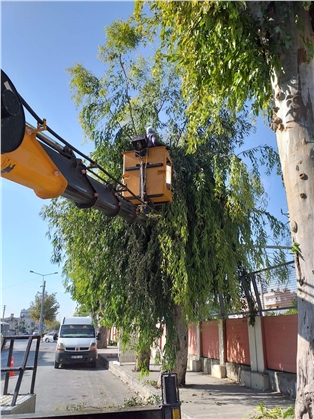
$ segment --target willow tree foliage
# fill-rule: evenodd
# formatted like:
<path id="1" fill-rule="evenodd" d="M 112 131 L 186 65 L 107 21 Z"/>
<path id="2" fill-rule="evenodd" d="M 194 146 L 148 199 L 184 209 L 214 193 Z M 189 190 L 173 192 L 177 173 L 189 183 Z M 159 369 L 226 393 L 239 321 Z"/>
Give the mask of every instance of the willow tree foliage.
<path id="1" fill-rule="evenodd" d="M 183 79 L 182 89 L 188 105 L 189 125 L 187 129 L 190 149 L 194 149 L 199 140 L 196 134 L 199 125 L 210 117 L 216 121 L 208 130 L 219 128 L 219 114 L 221 109 L 227 108 L 235 116 L 249 100 L 255 115 L 264 110 L 268 113 L 271 127 L 276 133 L 289 210 L 291 232 L 298 284 L 299 337 L 298 341 L 296 418 L 301 419 L 306 415 L 314 419 L 314 277 L 313 273 L 314 237 L 313 211 L 314 189 L 313 179 L 314 161 L 314 113 L 313 109 L 314 95 L 313 77 L 314 73 L 314 2 L 292 2 L 260 1 L 222 2 L 206 1 L 177 2 L 173 1 L 149 3 L 154 16 L 144 16 L 141 2 L 137 2 L 137 12 L 142 22 L 156 32 L 160 32 L 164 47 L 168 49 L 167 57 L 174 62 Z"/>
<path id="2" fill-rule="evenodd" d="M 204 318 L 217 309 L 218 294 L 224 295 L 226 305 L 235 309 L 240 307 L 242 292 L 238 274 L 239 267 L 249 271 L 267 263 L 264 249 L 267 242 L 266 225 L 270 225 L 275 238 L 280 238 L 285 228 L 268 213 L 258 163 L 260 152 L 268 154 L 268 170 L 277 165 L 276 154 L 269 148 L 255 149 L 236 155 L 249 133 L 251 128 L 244 115 L 235 120 L 224 108 L 220 110 L 221 132 L 210 132 L 207 128 L 213 123 L 210 117 L 199 125 L 197 135 L 203 140 L 201 145 L 190 155 L 184 139 L 190 120 L 186 113 L 187 108 L 181 93 L 181 79 L 172 64 L 148 57 L 145 48 L 152 49 L 146 43 L 152 34 L 144 27 L 131 22 L 118 21 L 106 29 L 106 43 L 99 48 L 99 57 L 104 66 L 104 75 L 98 77 L 78 63 L 69 70 L 74 99 L 79 111 L 79 117 L 86 136 L 94 142 L 95 150 L 92 157 L 118 180 L 122 177 L 122 152 L 132 148 L 129 141 L 132 135 L 144 132 L 147 123 L 152 124 L 170 150 L 173 161 L 173 202 L 156 209 L 146 227 L 136 224 L 127 224 L 123 219 L 106 217 L 92 209 L 82 211 L 69 202 L 59 199 L 46 208 L 43 215 L 50 223 L 50 234 L 54 249 L 54 262 L 63 262 L 67 288 L 75 300 L 89 308 L 106 326 L 115 325 L 121 330 L 123 342 L 136 341 L 139 353 L 145 351 L 166 325 L 167 339 L 165 358 L 168 368 L 176 368 L 180 383 L 184 385 L 187 360 L 187 320 Z M 244 162 L 250 160 L 249 166 Z"/>

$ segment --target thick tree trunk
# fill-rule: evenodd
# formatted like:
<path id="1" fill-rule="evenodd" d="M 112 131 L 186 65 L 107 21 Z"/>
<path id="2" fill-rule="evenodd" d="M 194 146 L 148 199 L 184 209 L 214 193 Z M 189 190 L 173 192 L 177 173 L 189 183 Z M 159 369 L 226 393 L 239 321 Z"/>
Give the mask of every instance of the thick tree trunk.
<path id="1" fill-rule="evenodd" d="M 147 348 L 141 351 L 142 352 L 138 354 L 136 358 L 134 370 L 132 371 L 141 372 L 149 371 L 150 363 L 150 356 L 151 354 L 150 347 Z"/>
<path id="2" fill-rule="evenodd" d="M 291 17 L 289 29 L 292 39 L 292 45 L 282 58 L 282 72 L 278 74 L 273 84 L 276 105 L 273 123 L 273 127 L 276 131 L 278 146 L 287 198 L 292 239 L 294 244 L 296 273 L 298 284 L 298 340 L 297 363 L 297 396 L 295 408 L 296 419 L 309 418 L 314 419 L 314 115 L 313 111 L 314 93 L 314 61 L 308 62 L 308 55 L 294 21 L 293 6 L 291 1 Z M 304 36 L 314 46 L 314 36 L 309 14 L 304 10 L 301 21 L 304 26 Z"/>
<path id="3" fill-rule="evenodd" d="M 99 330 L 100 338 L 97 342 L 97 347 L 100 349 L 107 348 L 107 328 L 101 326 Z"/>
<path id="4" fill-rule="evenodd" d="M 175 372 L 177 373 L 178 381 L 178 386 L 184 386 L 186 381 L 187 358 L 188 354 L 188 328 L 186 319 L 183 308 L 180 306 L 176 306 L 174 310 L 174 318 L 175 328 L 177 333 L 176 342 L 176 349 Z"/>

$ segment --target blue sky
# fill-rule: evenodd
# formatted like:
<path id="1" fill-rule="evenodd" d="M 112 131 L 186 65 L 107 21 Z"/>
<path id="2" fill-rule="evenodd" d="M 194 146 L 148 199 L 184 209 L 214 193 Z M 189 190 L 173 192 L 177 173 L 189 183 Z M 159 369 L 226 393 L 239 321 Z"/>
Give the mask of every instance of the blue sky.
<path id="1" fill-rule="evenodd" d="M 119 18 L 126 18 L 133 12 L 133 2 L 108 1 L 84 2 L 31 2 L 1 1 L 2 44 L 1 67 L 11 80 L 20 94 L 41 118 L 46 118 L 48 126 L 77 148 L 86 153 L 92 149 L 92 144 L 82 145 L 82 131 L 77 119 L 77 112 L 72 101 L 69 86 L 69 74 L 64 70 L 79 62 L 99 76 L 103 73 L 102 65 L 97 58 L 98 46 L 104 43 L 104 27 Z M 32 274 L 30 270 L 43 274 L 49 274 L 58 270 L 58 274 L 45 277 L 47 293 L 57 292 L 56 298 L 60 304 L 58 319 L 72 315 L 76 305 L 64 291 L 62 284 L 61 267 L 51 264 L 52 247 L 46 235 L 48 228 L 46 223 L 39 216 L 40 209 L 47 203 L 35 196 L 33 191 L 3 179 L 1 183 L 2 201 L 2 289 L 1 318 L 4 304 L 6 306 L 5 317 L 13 313 L 18 316 L 22 308 L 28 308 L 36 293 L 41 291 L 42 277 Z M 287 213 L 285 194 L 279 178 L 274 175 L 270 178 L 265 177 L 265 187 L 270 198 L 269 211 L 278 218 L 287 221 L 281 214 L 281 209 Z M 261 144 L 276 145 L 275 135 L 263 122 L 259 121 L 256 134 L 247 139 L 248 148 Z"/>

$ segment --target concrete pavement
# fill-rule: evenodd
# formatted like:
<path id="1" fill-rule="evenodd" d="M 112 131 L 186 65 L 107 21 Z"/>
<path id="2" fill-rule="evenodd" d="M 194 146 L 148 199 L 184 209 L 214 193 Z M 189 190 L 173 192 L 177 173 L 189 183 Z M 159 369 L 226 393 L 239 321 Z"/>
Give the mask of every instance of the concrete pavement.
<path id="1" fill-rule="evenodd" d="M 284 397 L 278 393 L 266 392 L 260 392 L 250 388 L 239 385 L 228 379 L 218 379 L 202 372 L 196 372 L 188 371 L 186 377 L 186 386 L 179 389 L 182 419 L 240 419 L 249 418 L 255 413 L 254 409 L 262 403 L 268 408 L 280 407 L 284 409 L 294 404 L 294 400 Z M 118 349 L 114 347 L 104 349 L 99 349 L 98 352 L 99 361 L 108 367 L 110 371 L 130 386 L 142 397 L 147 399 L 156 400 L 161 396 L 161 390 L 154 387 L 157 382 L 159 376 L 160 370 L 159 366 L 151 365 L 149 376 L 140 378 L 139 373 L 134 372 L 134 363 L 125 363 L 119 364 L 118 359 Z"/>

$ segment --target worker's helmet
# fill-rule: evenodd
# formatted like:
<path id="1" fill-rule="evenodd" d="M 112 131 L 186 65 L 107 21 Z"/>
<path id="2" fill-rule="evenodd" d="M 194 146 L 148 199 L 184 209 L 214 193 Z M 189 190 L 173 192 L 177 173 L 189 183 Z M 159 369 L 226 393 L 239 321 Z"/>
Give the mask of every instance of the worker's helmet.
<path id="1" fill-rule="evenodd" d="M 154 130 L 153 130 L 152 126 L 147 126 L 146 131 L 147 136 L 149 134 L 154 134 Z"/>

